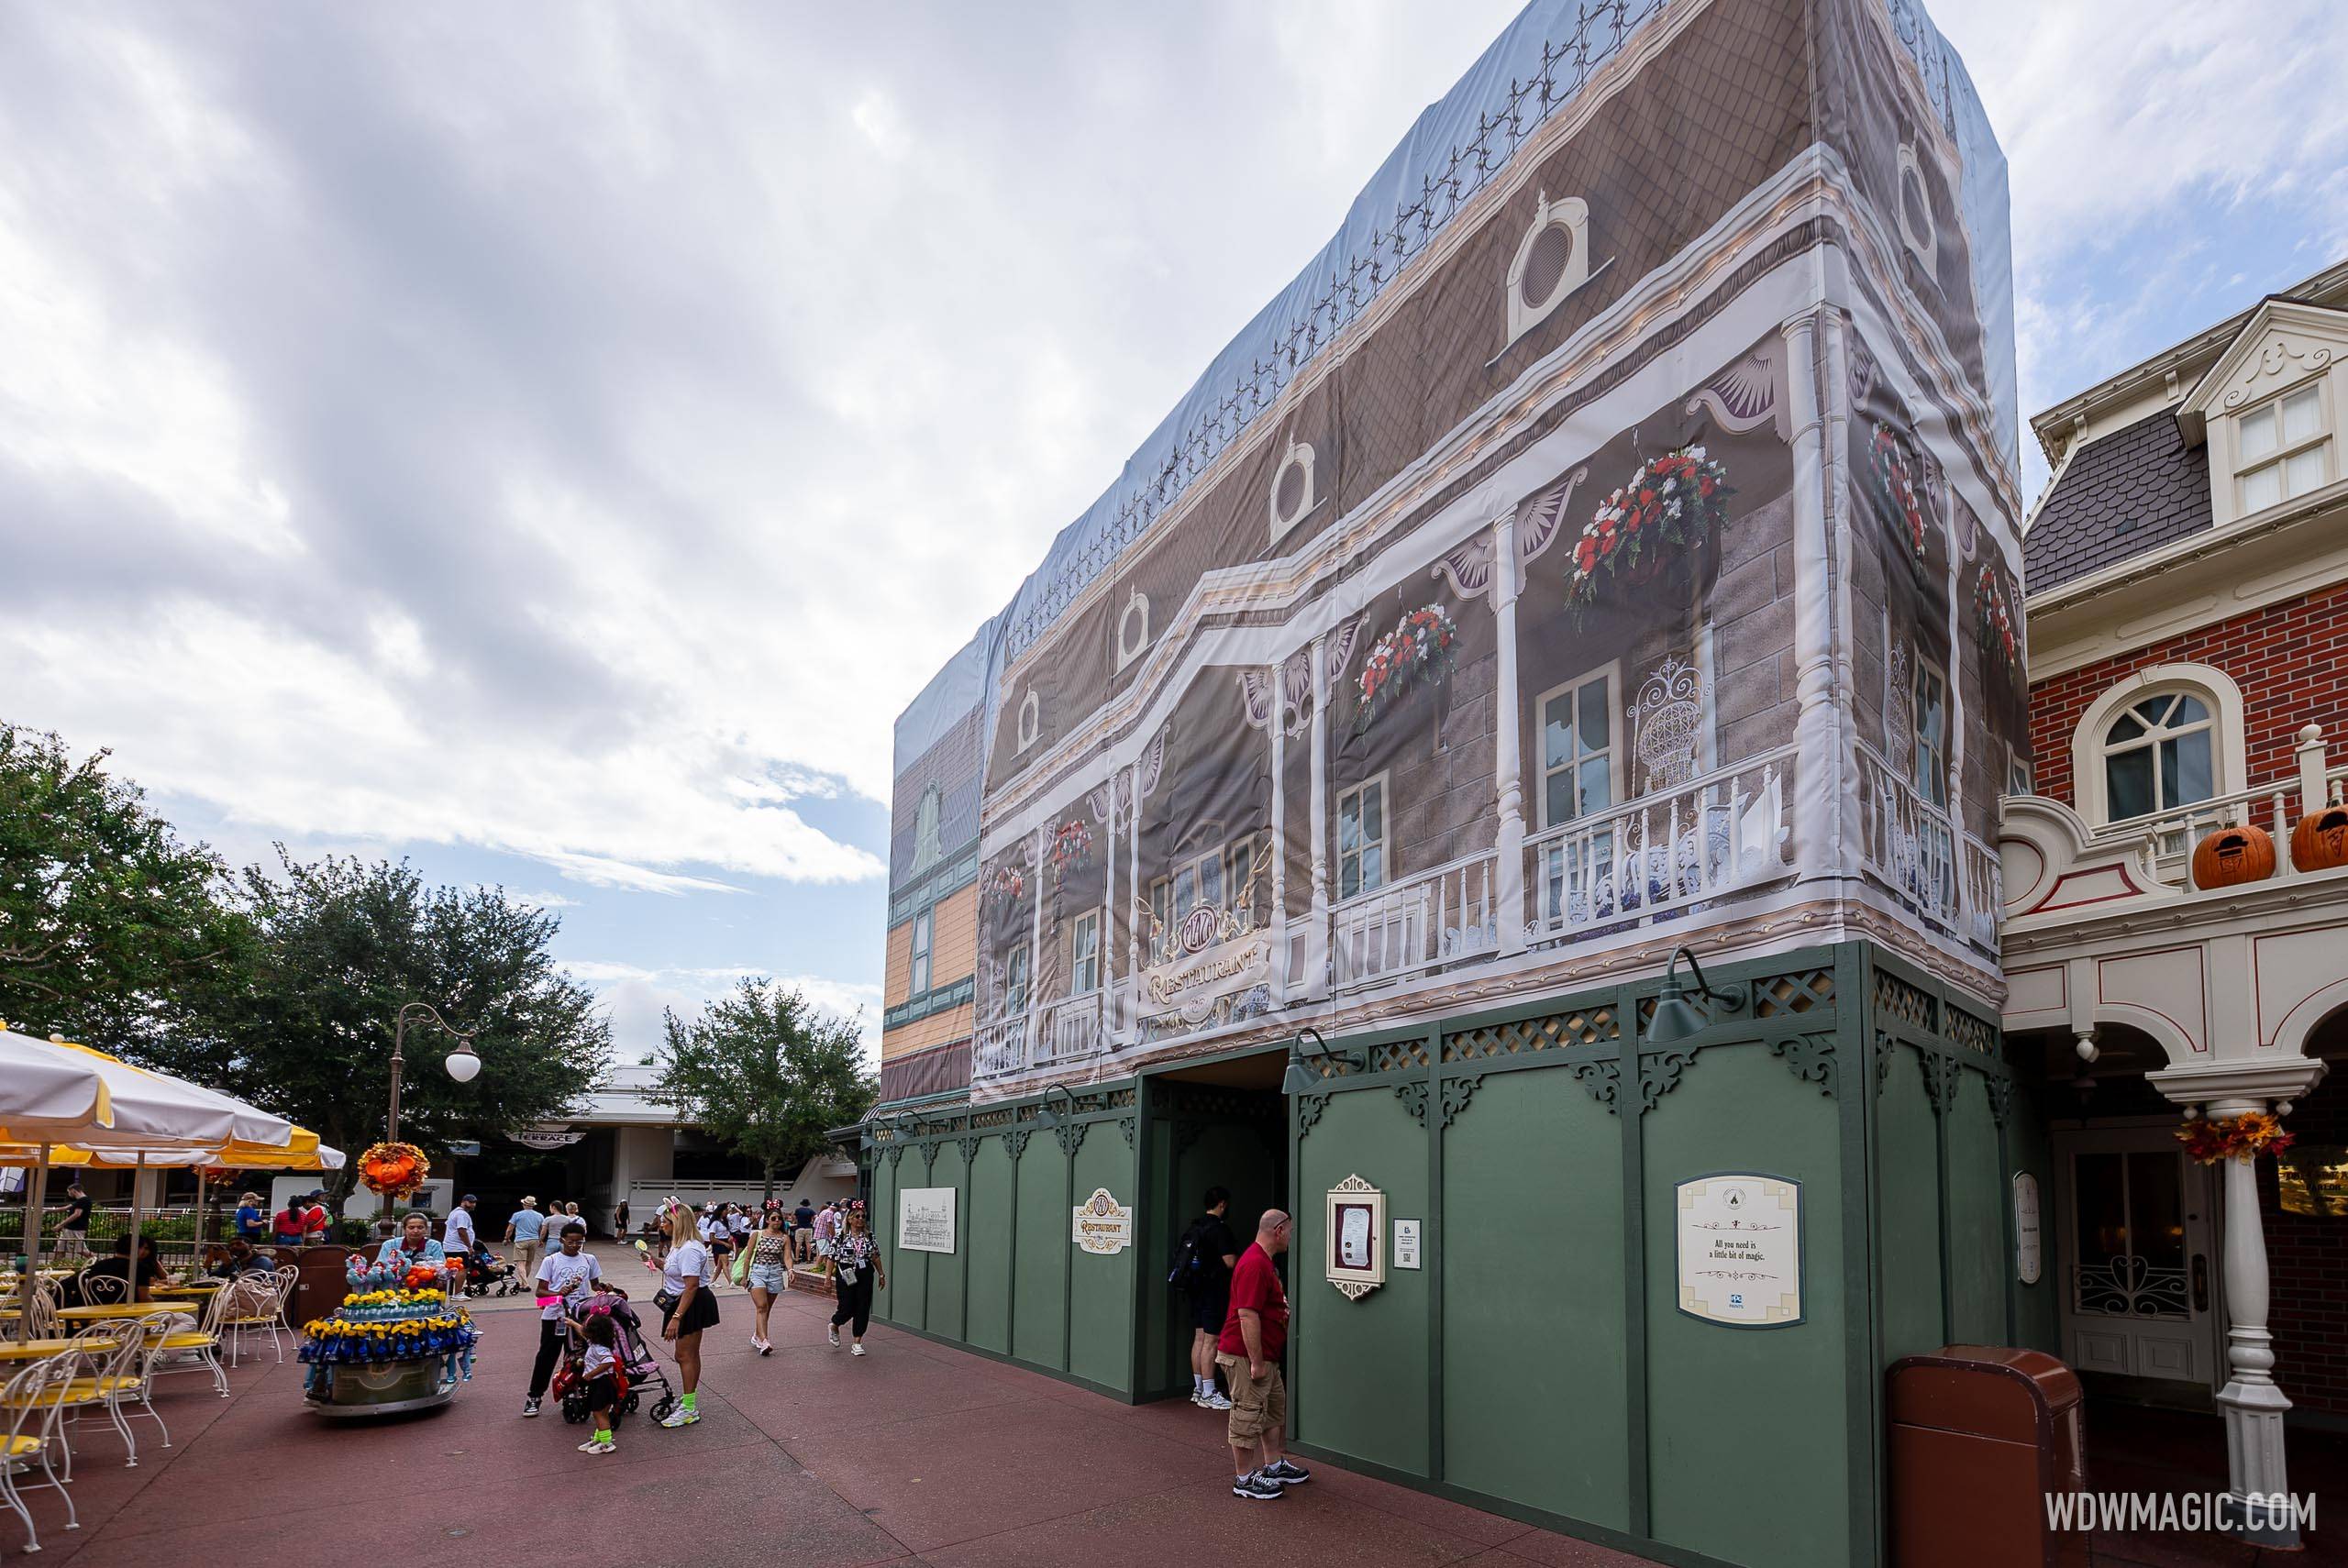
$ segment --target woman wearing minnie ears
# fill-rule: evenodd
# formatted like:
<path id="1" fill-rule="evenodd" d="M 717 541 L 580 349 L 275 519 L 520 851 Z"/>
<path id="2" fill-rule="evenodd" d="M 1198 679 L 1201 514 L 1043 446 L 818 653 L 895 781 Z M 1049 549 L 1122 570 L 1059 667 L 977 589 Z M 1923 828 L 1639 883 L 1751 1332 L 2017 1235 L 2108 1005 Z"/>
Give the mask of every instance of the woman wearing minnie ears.
<path id="1" fill-rule="evenodd" d="M 770 1354 L 773 1347 L 768 1336 L 770 1309 L 775 1299 L 786 1289 L 792 1244 L 785 1214 L 779 1209 L 768 1209 L 761 1232 L 750 1242 L 750 1259 L 747 1278 L 757 1318 L 750 1342 L 760 1356 Z"/>
<path id="2" fill-rule="evenodd" d="M 850 1324 L 854 1340 L 852 1355 L 864 1356 L 863 1338 L 870 1318 L 876 1284 L 885 1289 L 886 1280 L 876 1239 L 870 1233 L 864 1204 L 858 1199 L 847 1207 L 844 1232 L 835 1241 L 832 1255 L 839 1307 L 830 1320 L 829 1343 L 836 1348 L 840 1344 L 840 1326 Z"/>
<path id="3" fill-rule="evenodd" d="M 713 1289 L 716 1268 L 711 1247 L 697 1237 L 692 1209 L 672 1197 L 664 1209 L 672 1243 L 663 1266 L 663 1284 L 654 1301 L 664 1310 L 662 1338 L 672 1342 L 683 1389 L 677 1408 L 660 1423 L 665 1427 L 680 1427 L 698 1422 L 697 1393 L 703 1332 L 718 1322 L 719 1315 Z"/>

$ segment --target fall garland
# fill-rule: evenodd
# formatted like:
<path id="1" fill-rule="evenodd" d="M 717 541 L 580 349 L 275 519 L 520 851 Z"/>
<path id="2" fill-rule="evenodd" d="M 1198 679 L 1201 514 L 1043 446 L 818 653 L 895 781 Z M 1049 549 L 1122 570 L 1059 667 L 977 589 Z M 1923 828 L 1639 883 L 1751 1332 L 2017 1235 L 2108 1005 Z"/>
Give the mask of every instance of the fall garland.
<path id="1" fill-rule="evenodd" d="M 358 1165 L 360 1181 L 371 1191 L 389 1198 L 399 1199 L 421 1188 L 429 1176 L 429 1160 L 421 1148 L 407 1143 L 379 1143 L 370 1147 L 360 1155 Z"/>
<path id="2" fill-rule="evenodd" d="M 2009 671 L 2020 663 L 2020 650 L 2010 601 L 2003 582 L 1993 565 L 1986 563 L 1981 567 L 1976 584 L 1975 598 L 1977 632 L 1986 649 Z"/>
<path id="3" fill-rule="evenodd" d="M 2270 1113 L 2254 1111 L 2230 1118 L 2198 1120 L 2187 1122 L 2173 1134 L 2185 1147 L 2185 1153 L 2197 1163 L 2206 1165 L 2218 1164 L 2230 1157 L 2249 1164 L 2260 1154 L 2280 1154 L 2294 1144 L 2294 1135 L 2282 1130 L 2279 1119 Z"/>
<path id="4" fill-rule="evenodd" d="M 1073 817 L 1056 828 L 1048 857 L 1049 869 L 1055 885 L 1058 885 L 1067 876 L 1089 869 L 1093 860 L 1094 842 L 1089 824 L 1080 817 Z"/>
<path id="5" fill-rule="evenodd" d="M 1357 682 L 1357 706 L 1356 733 L 1368 729 L 1381 701 L 1391 701 L 1419 681 L 1436 682 L 1447 678 L 1453 663 L 1456 629 L 1454 620 L 1438 603 L 1403 613 L 1393 629 L 1382 636 L 1368 649 Z"/>
<path id="6" fill-rule="evenodd" d="M 1878 503 L 1903 532 L 1917 561 L 1922 562 L 1927 557 L 1927 523 L 1915 472 L 1915 459 L 1896 430 L 1877 420 L 1868 446 L 1868 471 Z"/>

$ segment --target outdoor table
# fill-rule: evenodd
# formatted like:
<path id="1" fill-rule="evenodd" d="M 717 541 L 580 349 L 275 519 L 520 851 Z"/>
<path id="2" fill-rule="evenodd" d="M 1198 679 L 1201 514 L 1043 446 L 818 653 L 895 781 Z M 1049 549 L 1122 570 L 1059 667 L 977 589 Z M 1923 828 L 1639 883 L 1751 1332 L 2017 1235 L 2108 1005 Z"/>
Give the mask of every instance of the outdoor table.
<path id="1" fill-rule="evenodd" d="M 83 1305 L 61 1308 L 55 1314 L 61 1320 L 76 1321 L 94 1321 L 138 1318 L 175 1310 L 169 1304 L 150 1303 L 119 1303 Z"/>
<path id="2" fill-rule="evenodd" d="M 191 1282 L 180 1285 L 152 1287 L 150 1294 L 157 1297 L 199 1297 L 207 1296 L 224 1287 L 226 1282 L 215 1280 Z"/>
<path id="3" fill-rule="evenodd" d="M 80 1347 L 80 1341 L 52 1338 L 23 1341 L 0 1341 L 0 1362 L 39 1360 Z"/>

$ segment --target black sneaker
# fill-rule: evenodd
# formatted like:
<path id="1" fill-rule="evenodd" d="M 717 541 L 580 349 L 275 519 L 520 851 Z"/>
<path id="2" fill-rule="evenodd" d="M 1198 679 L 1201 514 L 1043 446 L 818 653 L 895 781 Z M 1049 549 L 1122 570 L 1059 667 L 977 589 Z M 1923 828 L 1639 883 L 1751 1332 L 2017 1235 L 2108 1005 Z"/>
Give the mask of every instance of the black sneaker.
<path id="1" fill-rule="evenodd" d="M 1261 1470 L 1235 1479 L 1232 1488 L 1234 1496 L 1251 1500 L 1276 1500 L 1282 1496 L 1282 1486 L 1278 1483 L 1267 1478 L 1265 1473 Z"/>
<path id="2" fill-rule="evenodd" d="M 1312 1477 L 1308 1470 L 1283 1457 L 1257 1471 L 1258 1475 L 1282 1487 L 1307 1483 Z"/>
<path id="3" fill-rule="evenodd" d="M 526 1397 L 526 1403 L 521 1414 L 526 1418 L 537 1418 L 540 1413 L 540 1399 L 537 1397 Z"/>

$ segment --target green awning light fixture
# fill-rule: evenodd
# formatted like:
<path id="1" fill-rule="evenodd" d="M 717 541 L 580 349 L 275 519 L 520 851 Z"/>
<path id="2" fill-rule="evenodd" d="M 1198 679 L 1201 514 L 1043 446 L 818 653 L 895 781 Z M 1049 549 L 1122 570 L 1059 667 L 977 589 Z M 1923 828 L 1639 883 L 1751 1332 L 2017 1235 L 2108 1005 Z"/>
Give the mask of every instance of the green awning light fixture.
<path id="1" fill-rule="evenodd" d="M 1694 1036 L 1707 1027 L 1710 1020 L 1687 999 L 1687 993 L 1676 972 L 1683 956 L 1695 978 L 1696 992 L 1719 1004 L 1723 1010 L 1732 1010 L 1741 1002 L 1737 993 L 1718 991 L 1709 986 L 1692 952 L 1683 944 L 1672 951 L 1661 990 L 1645 1027 L 1645 1043 L 1649 1046 L 1673 1045 Z"/>
<path id="2" fill-rule="evenodd" d="M 1076 1100 L 1071 1090 L 1064 1084 L 1056 1082 L 1047 1086 L 1043 1092 L 1043 1102 L 1038 1117 L 1038 1124 L 1043 1130 L 1056 1132 L 1065 1121 L 1072 1119 L 1077 1110 Z M 1052 1098 L 1056 1093 L 1067 1101 L 1067 1110 L 1064 1114 L 1054 1107 Z"/>
<path id="3" fill-rule="evenodd" d="M 1367 1064 L 1365 1055 L 1358 1051 L 1337 1051 L 1331 1048 L 1317 1030 L 1308 1026 L 1300 1029 L 1291 1046 L 1290 1060 L 1283 1078 L 1282 1090 L 1285 1095 L 1292 1096 L 1317 1091 L 1326 1082 L 1323 1075 L 1306 1065 L 1309 1060 L 1330 1058 L 1344 1064 L 1350 1071 L 1358 1073 L 1366 1070 Z M 1308 1054 L 1303 1050 L 1308 1039 L 1314 1048 Z"/>

